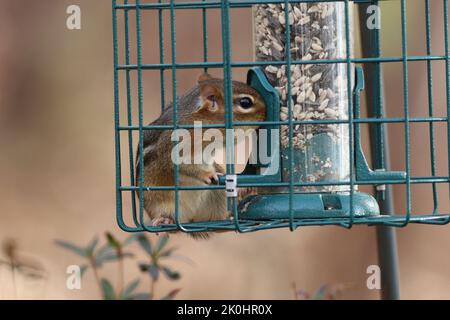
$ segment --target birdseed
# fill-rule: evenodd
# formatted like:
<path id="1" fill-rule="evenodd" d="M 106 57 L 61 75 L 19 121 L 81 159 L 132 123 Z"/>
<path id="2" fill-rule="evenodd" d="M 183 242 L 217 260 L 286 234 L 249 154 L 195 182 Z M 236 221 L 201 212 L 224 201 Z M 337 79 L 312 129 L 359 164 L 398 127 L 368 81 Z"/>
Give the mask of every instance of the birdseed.
<path id="1" fill-rule="evenodd" d="M 312 121 L 312 123 L 295 125 L 293 129 L 293 144 L 295 156 L 294 162 L 295 178 L 300 182 L 345 181 L 349 179 L 349 133 L 347 124 L 314 124 L 314 120 L 348 120 L 347 64 L 343 63 L 315 63 L 311 61 L 325 59 L 346 59 L 345 3 L 321 2 L 323 3 L 303 3 L 289 4 L 287 17 L 284 4 L 263 4 L 254 6 L 255 36 L 255 54 L 258 61 L 287 61 L 286 27 L 290 27 L 289 54 L 292 62 L 289 79 L 286 65 L 270 65 L 265 67 L 266 76 L 279 93 L 281 100 L 281 121 L 288 121 L 291 116 L 294 121 Z M 289 158 L 289 127 L 283 124 L 281 131 L 283 173 L 284 181 L 289 179 L 288 165 Z M 341 191 L 348 190 L 347 186 L 300 187 L 299 191 Z M 291 114 L 289 114 L 288 80 L 291 86 Z M 299 61 L 307 62 L 302 64 L 294 64 Z"/>

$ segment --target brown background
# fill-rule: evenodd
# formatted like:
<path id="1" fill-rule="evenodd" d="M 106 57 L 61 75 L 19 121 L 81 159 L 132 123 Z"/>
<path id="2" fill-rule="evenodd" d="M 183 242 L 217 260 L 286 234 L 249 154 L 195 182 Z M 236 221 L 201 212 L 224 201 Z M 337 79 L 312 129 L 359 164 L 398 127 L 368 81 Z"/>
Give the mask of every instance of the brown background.
<path id="1" fill-rule="evenodd" d="M 123 239 L 127 235 L 118 230 L 115 220 L 115 176 L 113 126 L 113 80 L 111 14 L 111 2 L 107 0 L 55 1 L 0 0 L 0 144 L 2 150 L 0 160 L 0 241 L 10 238 L 17 239 L 22 253 L 41 262 L 49 274 L 47 280 L 34 282 L 18 279 L 18 298 L 64 299 L 99 298 L 91 273 L 87 274 L 81 291 L 68 291 L 65 286 L 67 265 L 80 263 L 79 258 L 54 246 L 53 239 L 63 239 L 82 244 L 87 243 L 95 233 L 101 235 L 109 229 Z M 229 234 L 216 236 L 210 241 L 194 241 L 182 235 L 172 237 L 181 254 L 193 260 L 194 266 L 178 260 L 171 264 L 184 275 L 177 285 L 162 281 L 159 293 L 181 286 L 180 298 L 289 299 L 293 297 L 291 283 L 310 292 L 327 283 L 346 285 L 342 298 L 378 299 L 378 292 L 366 289 L 366 266 L 377 263 L 375 229 L 363 226 L 347 230 L 336 227 L 301 228 L 295 232 L 284 230 L 268 231 L 245 235 Z M 450 298 L 450 232 L 447 226 L 410 226 L 398 231 L 402 298 Z M 197 11 L 177 11 L 177 62 L 201 61 L 201 16 Z M 251 11 L 247 8 L 232 11 L 232 59 L 242 61 L 252 59 L 252 38 Z M 399 0 L 383 4 L 384 13 L 382 23 L 384 55 L 401 56 Z M 426 67 L 424 62 L 409 63 L 410 116 L 426 116 L 427 110 Z M 414 175 L 430 175 L 429 145 L 426 125 L 411 125 L 411 170 Z M 408 55 L 425 55 L 423 1 L 408 1 Z M 402 67 L 400 63 L 391 63 L 385 69 L 386 105 L 388 116 L 403 116 Z M 159 60 L 155 14 L 146 12 L 143 16 L 143 62 L 154 63 Z M 159 78 L 156 72 L 144 73 L 144 104 L 146 121 L 153 119 L 159 112 Z M 434 62 L 434 100 L 437 115 L 446 117 L 444 63 Z M 210 59 L 217 62 L 221 59 L 220 14 L 213 9 L 208 20 Z M 392 167 L 400 170 L 405 168 L 403 125 L 391 125 Z M 442 5 L 440 1 L 432 1 L 433 55 L 443 55 L 443 36 Z M 438 175 L 448 176 L 446 125 L 436 125 Z M 431 212 L 432 208 L 431 188 L 413 186 L 412 191 L 413 213 Z M 66 7 L 71 4 L 80 4 L 82 11 L 82 31 L 66 30 Z M 192 86 L 200 70 L 182 70 L 178 74 L 179 93 Z M 0 267 L 0 298 L 13 298 L 10 275 Z M 448 185 L 439 185 L 440 212 L 449 213 Z M 395 191 L 397 213 L 405 213 L 405 189 L 398 186 Z M 165 35 L 166 61 L 170 63 L 169 26 L 166 12 Z M 134 260 L 127 263 L 126 277 L 130 280 L 137 277 Z M 246 69 L 232 71 L 235 79 L 244 79 Z M 101 273 L 114 277 L 114 267 L 106 267 Z M 166 92 L 172 93 L 169 83 Z"/>

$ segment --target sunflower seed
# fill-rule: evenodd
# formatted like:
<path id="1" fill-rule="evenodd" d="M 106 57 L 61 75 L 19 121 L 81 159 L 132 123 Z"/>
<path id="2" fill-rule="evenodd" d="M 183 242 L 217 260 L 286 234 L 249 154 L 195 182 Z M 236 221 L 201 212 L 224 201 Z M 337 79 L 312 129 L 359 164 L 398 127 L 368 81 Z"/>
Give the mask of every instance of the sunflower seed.
<path id="1" fill-rule="evenodd" d="M 310 7 L 307 12 L 310 13 L 314 13 L 319 11 L 319 8 L 318 7 L 314 5 L 315 6 Z"/>
<path id="2" fill-rule="evenodd" d="M 334 110 L 330 108 L 325 108 L 327 109 L 324 109 L 325 114 L 326 114 L 331 117 L 333 117 L 337 115 L 337 112 Z"/>
<path id="3" fill-rule="evenodd" d="M 318 108 L 319 112 L 320 111 L 326 110 L 324 109 L 328 106 L 329 100 L 330 99 L 327 99 L 323 100 Z"/>
<path id="4" fill-rule="evenodd" d="M 315 74 L 315 75 L 311 77 L 311 82 L 313 82 L 313 83 L 319 80 L 320 80 L 321 76 L 322 78 L 322 73 L 319 73 Z"/>
<path id="5" fill-rule="evenodd" d="M 310 17 L 308 16 L 304 16 L 306 17 L 301 18 L 298 23 L 300 25 L 304 25 L 310 22 Z"/>
<path id="6" fill-rule="evenodd" d="M 313 43 L 312 42 L 311 47 L 312 49 L 316 51 L 323 51 L 323 49 L 319 44 Z"/>
<path id="7" fill-rule="evenodd" d="M 297 100 L 296 99 L 297 103 L 303 103 L 305 100 L 306 96 L 306 92 L 304 91 L 302 91 L 299 95 L 298 93 Z"/>
<path id="8" fill-rule="evenodd" d="M 267 72 L 272 73 L 276 73 L 278 72 L 278 68 L 274 66 L 267 66 L 266 69 Z"/>
<path id="9" fill-rule="evenodd" d="M 302 13 L 300 9 L 296 6 L 294 6 L 294 12 L 295 16 L 299 19 L 302 17 Z"/>

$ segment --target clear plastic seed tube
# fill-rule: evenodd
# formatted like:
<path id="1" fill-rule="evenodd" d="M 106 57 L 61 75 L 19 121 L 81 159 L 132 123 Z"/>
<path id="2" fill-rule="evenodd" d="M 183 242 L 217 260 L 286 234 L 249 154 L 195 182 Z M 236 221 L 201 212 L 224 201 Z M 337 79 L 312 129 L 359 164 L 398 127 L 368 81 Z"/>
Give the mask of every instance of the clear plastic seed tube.
<path id="1" fill-rule="evenodd" d="M 345 3 L 341 2 L 322 2 L 318 3 L 301 3 L 289 4 L 289 16 L 286 17 L 284 4 L 268 4 L 253 6 L 255 57 L 257 61 L 286 61 L 289 53 L 292 63 L 299 60 L 346 59 Z M 288 80 L 291 85 L 291 102 L 293 121 L 348 120 L 348 112 L 347 63 L 319 63 L 291 65 L 291 78 L 287 78 L 286 65 L 269 65 L 264 68 L 266 76 L 279 93 L 281 98 L 281 120 L 288 121 Z M 294 182 L 341 182 L 349 180 L 349 129 L 347 124 L 316 124 L 295 124 L 293 132 L 293 145 L 294 151 L 293 168 Z M 281 128 L 281 158 L 283 181 L 289 181 L 289 126 L 284 124 Z M 308 186 L 296 188 L 296 192 L 326 192 L 349 191 L 349 186 Z M 290 24 L 290 52 L 286 52 L 286 23 Z M 352 4 L 349 14 L 351 28 Z M 353 47 L 351 39 L 349 39 L 351 48 Z"/>

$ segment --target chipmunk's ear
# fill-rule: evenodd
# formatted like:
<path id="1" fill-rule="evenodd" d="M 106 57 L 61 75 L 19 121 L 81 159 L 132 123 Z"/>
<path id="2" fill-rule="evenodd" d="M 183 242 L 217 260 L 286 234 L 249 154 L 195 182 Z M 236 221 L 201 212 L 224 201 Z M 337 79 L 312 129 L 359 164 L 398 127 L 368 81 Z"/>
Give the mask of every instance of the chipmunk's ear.
<path id="1" fill-rule="evenodd" d="M 200 92 L 199 103 L 199 107 L 196 112 L 210 111 L 208 112 L 217 112 L 219 109 L 219 102 L 221 101 L 222 97 L 221 91 L 217 84 L 209 80 L 213 79 L 209 74 L 205 73 L 199 77 L 199 86 Z"/>
<path id="2" fill-rule="evenodd" d="M 215 98 L 214 100 L 218 100 L 220 92 L 219 90 L 213 81 L 209 81 L 213 79 L 211 75 L 206 72 L 203 72 L 198 78 L 198 85 L 199 83 L 200 93 L 201 97 L 207 100 L 213 100 L 213 98 Z"/>
<path id="3" fill-rule="evenodd" d="M 216 101 L 221 98 L 221 94 L 219 88 L 215 85 L 211 83 L 201 83 L 200 86 L 200 93 L 201 97 L 205 100 Z"/>
<path id="4" fill-rule="evenodd" d="M 198 78 L 198 83 L 209 80 L 213 79 L 212 78 L 212 76 L 206 72 L 203 72 Z"/>

